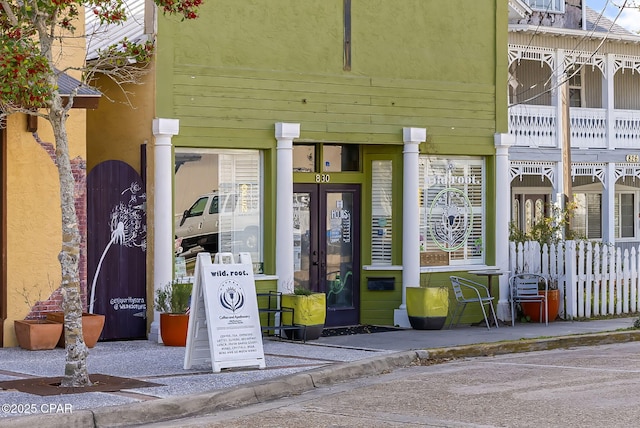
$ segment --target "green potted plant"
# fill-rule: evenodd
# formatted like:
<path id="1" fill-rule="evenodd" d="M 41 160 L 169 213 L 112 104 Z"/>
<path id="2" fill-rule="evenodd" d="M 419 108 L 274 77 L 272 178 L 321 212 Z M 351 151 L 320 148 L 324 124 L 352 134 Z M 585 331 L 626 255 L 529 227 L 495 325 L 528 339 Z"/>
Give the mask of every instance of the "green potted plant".
<path id="1" fill-rule="evenodd" d="M 186 346 L 186 342 L 189 316 L 188 311 L 190 304 L 192 284 L 188 283 L 173 281 L 156 291 L 154 303 L 156 311 L 160 312 L 160 332 L 163 343 L 167 346 Z"/>
<path id="2" fill-rule="evenodd" d="M 282 324 L 304 326 L 304 329 L 295 332 L 287 331 L 287 336 L 296 340 L 314 340 L 319 338 L 323 331 L 326 318 L 326 294 L 315 292 L 304 288 L 296 287 L 293 294 L 286 294 L 282 295 L 281 308 L 289 308 L 293 311 L 284 311 L 282 314 Z"/>

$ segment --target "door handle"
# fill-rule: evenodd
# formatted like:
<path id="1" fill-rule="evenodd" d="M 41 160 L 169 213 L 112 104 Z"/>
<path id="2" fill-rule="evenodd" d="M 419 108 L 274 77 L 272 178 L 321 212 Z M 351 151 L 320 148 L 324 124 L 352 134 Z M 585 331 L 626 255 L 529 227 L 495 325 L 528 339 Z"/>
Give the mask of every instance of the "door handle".
<path id="1" fill-rule="evenodd" d="M 312 253 L 312 265 L 317 266 L 318 264 L 317 250 L 316 252 L 315 249 Z"/>

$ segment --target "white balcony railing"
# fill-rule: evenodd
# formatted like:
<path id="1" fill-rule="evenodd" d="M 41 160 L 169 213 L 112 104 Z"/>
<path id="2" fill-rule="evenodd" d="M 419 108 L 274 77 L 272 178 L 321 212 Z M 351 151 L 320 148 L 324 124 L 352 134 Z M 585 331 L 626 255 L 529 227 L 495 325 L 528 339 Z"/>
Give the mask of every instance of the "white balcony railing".
<path id="1" fill-rule="evenodd" d="M 570 108 L 571 144 L 573 148 L 585 149 L 590 148 L 595 149 L 640 147 L 640 110 L 615 110 L 613 114 L 614 125 L 611 137 L 607 135 L 607 109 L 579 108 Z M 517 105 L 509 108 L 509 133 L 515 136 L 515 145 L 521 147 L 561 147 L 561 135 L 558 135 L 556 112 L 555 106 Z"/>

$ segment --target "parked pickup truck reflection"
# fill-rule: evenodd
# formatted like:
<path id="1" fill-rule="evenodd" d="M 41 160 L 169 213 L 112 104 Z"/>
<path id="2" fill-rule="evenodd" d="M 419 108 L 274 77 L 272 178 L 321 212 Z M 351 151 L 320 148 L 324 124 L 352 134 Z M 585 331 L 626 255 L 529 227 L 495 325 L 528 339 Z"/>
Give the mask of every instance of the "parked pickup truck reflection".
<path id="1" fill-rule="evenodd" d="M 184 252 L 196 246 L 200 246 L 206 251 L 214 253 L 221 250 L 219 243 L 236 243 L 240 240 L 244 251 L 256 251 L 259 245 L 259 234 L 260 214 L 256 209 L 247 208 L 235 193 L 223 193 L 213 192 L 199 196 L 189 209 L 185 210 L 181 217 L 175 221 L 175 234 L 178 239 L 182 239 L 181 245 Z"/>

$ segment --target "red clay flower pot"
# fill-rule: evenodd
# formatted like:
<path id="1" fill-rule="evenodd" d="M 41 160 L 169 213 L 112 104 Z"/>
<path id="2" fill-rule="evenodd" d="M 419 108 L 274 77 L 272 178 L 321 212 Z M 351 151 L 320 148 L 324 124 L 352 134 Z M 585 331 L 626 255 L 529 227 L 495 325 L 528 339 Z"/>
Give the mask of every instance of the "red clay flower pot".
<path id="1" fill-rule="evenodd" d="M 556 290 L 549 290 L 546 292 L 543 290 L 538 292 L 541 296 L 547 292 L 549 321 L 554 321 L 558 315 L 560 302 L 559 294 L 559 290 L 555 289 Z M 546 322 L 545 318 L 544 307 L 542 311 L 542 320 L 540 316 L 540 307 L 541 303 L 537 302 L 527 303 L 521 303 L 523 313 L 529 318 L 531 322 Z"/>
<path id="2" fill-rule="evenodd" d="M 183 314 L 161 313 L 160 316 L 160 332 L 164 345 L 169 346 L 186 346 L 189 316 L 188 314 Z"/>

